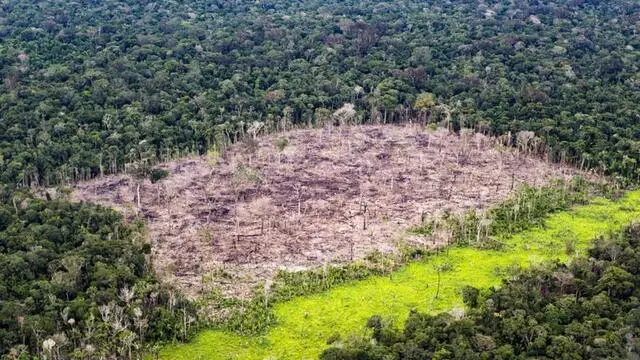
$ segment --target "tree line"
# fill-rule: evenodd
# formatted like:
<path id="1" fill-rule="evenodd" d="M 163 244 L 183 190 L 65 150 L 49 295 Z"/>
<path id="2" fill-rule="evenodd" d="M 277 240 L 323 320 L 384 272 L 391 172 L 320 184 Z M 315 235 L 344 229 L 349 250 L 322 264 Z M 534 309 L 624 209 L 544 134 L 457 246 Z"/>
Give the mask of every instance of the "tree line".
<path id="1" fill-rule="evenodd" d="M 444 2 L 407 0 L 395 1 L 207 1 L 165 2 L 122 0 L 61 1 L 7 0 L 0 7 L 0 117 L 0 181 L 14 186 L 53 185 L 125 170 L 130 163 L 150 164 L 191 153 L 202 153 L 243 136 L 250 128 L 274 131 L 302 125 L 333 123 L 332 115 L 347 102 L 356 112 L 353 122 L 421 121 L 442 123 L 454 131 L 464 127 L 498 135 L 533 130 L 545 143 L 553 159 L 566 161 L 631 180 L 638 178 L 640 79 L 639 3 L 630 0 L 512 1 L 501 0 Z"/>

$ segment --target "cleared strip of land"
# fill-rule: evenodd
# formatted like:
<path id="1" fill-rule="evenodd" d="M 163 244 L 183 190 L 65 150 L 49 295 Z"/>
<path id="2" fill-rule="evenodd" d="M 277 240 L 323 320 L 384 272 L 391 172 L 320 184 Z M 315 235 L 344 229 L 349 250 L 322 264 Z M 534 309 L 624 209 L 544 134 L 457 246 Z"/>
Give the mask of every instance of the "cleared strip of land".
<path id="1" fill-rule="evenodd" d="M 225 150 L 201 157 L 182 159 L 162 165 L 170 175 L 156 184 L 127 175 L 111 176 L 75 185 L 73 198 L 115 207 L 129 216 L 141 216 L 147 220 L 156 270 L 163 280 L 174 283 L 190 294 L 195 295 L 205 288 L 202 279 L 207 276 L 226 295 L 245 297 L 259 281 L 271 278 L 278 269 L 294 270 L 313 268 L 329 263 L 348 263 L 373 251 L 393 252 L 399 240 L 413 245 L 434 247 L 444 244 L 444 237 L 407 236 L 406 229 L 447 212 L 458 214 L 469 209 L 484 209 L 502 200 L 521 182 L 540 187 L 553 178 L 569 178 L 578 172 L 574 168 L 546 162 L 538 155 L 541 143 L 538 138 L 518 136 L 517 148 L 507 146 L 509 138 L 494 138 L 468 131 L 455 134 L 444 129 L 431 129 L 415 125 L 388 126 L 372 125 L 297 130 L 244 140 Z"/>
<path id="2" fill-rule="evenodd" d="M 389 276 L 377 277 L 340 286 L 321 294 L 297 298 L 275 306 L 279 323 L 265 335 L 258 337 L 244 337 L 217 331 L 206 331 L 190 344 L 165 347 L 161 353 L 161 358 L 175 360 L 214 359 L 314 359 L 325 348 L 327 339 L 334 334 L 344 336 L 363 333 L 366 320 L 372 315 L 377 314 L 394 319 L 401 325 L 411 309 L 429 312 L 449 311 L 463 304 L 458 290 L 466 285 L 482 288 L 498 285 L 511 265 L 526 266 L 554 259 L 565 261 L 570 257 L 565 252 L 566 242 L 572 242 L 578 254 L 584 254 L 593 238 L 619 229 L 626 224 L 640 217 L 640 191 L 634 191 L 615 202 L 603 199 L 594 199 L 590 204 L 576 207 L 569 211 L 553 214 L 545 221 L 545 227 L 523 232 L 506 240 L 506 250 L 500 251 L 481 250 L 470 248 L 454 248 L 421 262 L 412 263 Z M 438 298 L 434 298 L 437 288 L 437 267 L 448 262 L 453 270 L 441 273 L 441 285 Z"/>

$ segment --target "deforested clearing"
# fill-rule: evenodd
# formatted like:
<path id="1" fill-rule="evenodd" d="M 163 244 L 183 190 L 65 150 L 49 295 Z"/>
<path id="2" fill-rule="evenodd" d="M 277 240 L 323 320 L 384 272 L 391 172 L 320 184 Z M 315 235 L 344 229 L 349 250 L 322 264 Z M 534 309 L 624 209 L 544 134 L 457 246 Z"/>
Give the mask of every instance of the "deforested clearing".
<path id="1" fill-rule="evenodd" d="M 569 178 L 578 172 L 570 167 L 546 162 L 539 156 L 526 156 L 534 146 L 531 142 L 515 147 L 505 147 L 504 140 L 466 131 L 456 134 L 443 129 L 429 129 L 415 125 L 389 126 L 372 125 L 316 129 L 302 129 L 244 140 L 222 151 L 175 161 L 162 165 L 170 175 L 155 184 L 127 175 L 111 176 L 77 184 L 72 195 L 75 200 L 91 201 L 120 209 L 128 219 L 137 216 L 146 219 L 150 234 L 156 271 L 167 281 L 173 282 L 193 296 L 212 284 L 227 295 L 246 296 L 258 282 L 272 277 L 278 269 L 293 270 L 304 269 L 329 263 L 345 263 L 362 257 L 375 250 L 390 252 L 406 245 L 437 246 L 446 241 L 445 233 L 424 237 L 406 231 L 427 219 L 470 209 L 482 210 L 503 199 L 522 182 L 539 187 L 553 178 Z"/>

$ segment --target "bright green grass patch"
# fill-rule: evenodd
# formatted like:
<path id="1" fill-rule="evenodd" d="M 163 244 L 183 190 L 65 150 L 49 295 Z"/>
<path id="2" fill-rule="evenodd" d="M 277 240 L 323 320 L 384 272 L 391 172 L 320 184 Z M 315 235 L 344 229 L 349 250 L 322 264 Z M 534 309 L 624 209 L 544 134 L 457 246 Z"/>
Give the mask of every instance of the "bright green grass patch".
<path id="1" fill-rule="evenodd" d="M 381 276 L 338 286 L 324 293 L 296 298 L 274 306 L 278 323 L 263 336 L 245 337 L 218 331 L 204 331 L 190 344 L 167 346 L 161 353 L 161 358 L 170 360 L 216 359 L 315 359 L 327 345 L 326 340 L 336 333 L 344 336 L 364 334 L 366 320 L 374 314 L 393 319 L 398 325 L 402 325 L 411 309 L 427 312 L 449 311 L 454 308 L 463 306 L 459 290 L 466 285 L 482 288 L 499 285 L 508 268 L 515 266 L 528 266 L 545 261 L 557 259 L 565 261 L 569 258 L 566 253 L 567 241 L 571 243 L 576 254 L 585 254 L 593 237 L 617 230 L 640 216 L 640 191 L 633 191 L 616 202 L 598 198 L 588 205 L 576 207 L 569 211 L 553 214 L 545 221 L 544 227 L 523 232 L 504 240 L 506 246 L 504 250 L 499 251 L 470 248 L 454 248 L 421 262 L 412 263 L 387 276 Z M 451 270 L 441 273 L 439 297 L 435 298 L 438 277 L 437 268 L 445 263 L 451 264 Z"/>

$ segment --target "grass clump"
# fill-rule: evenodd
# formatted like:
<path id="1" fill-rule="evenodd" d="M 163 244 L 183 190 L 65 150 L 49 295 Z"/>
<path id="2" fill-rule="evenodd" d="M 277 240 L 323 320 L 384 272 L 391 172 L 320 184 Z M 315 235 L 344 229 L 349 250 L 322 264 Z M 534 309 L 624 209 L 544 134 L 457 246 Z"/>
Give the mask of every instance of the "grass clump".
<path id="1" fill-rule="evenodd" d="M 289 145 L 289 140 L 286 138 L 278 138 L 274 143 L 275 147 L 281 152 Z"/>
<path id="2" fill-rule="evenodd" d="M 412 235 L 424 236 L 428 236 L 433 234 L 433 225 L 431 224 L 422 224 L 422 225 L 410 228 L 407 232 Z"/>

